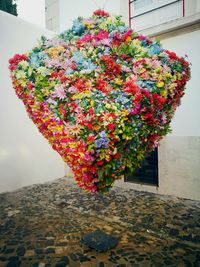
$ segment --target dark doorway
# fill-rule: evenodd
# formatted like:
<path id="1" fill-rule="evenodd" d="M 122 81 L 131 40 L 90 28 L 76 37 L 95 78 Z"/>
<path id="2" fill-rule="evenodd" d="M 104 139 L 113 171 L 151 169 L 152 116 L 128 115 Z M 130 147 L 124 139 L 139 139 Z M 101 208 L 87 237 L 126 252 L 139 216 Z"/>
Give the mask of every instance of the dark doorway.
<path id="1" fill-rule="evenodd" d="M 158 186 L 158 149 L 156 148 L 153 152 L 149 153 L 145 159 L 142 163 L 141 168 L 137 169 L 134 173 L 127 175 L 125 173 L 124 180 L 126 182 L 130 182 L 142 184 Z"/>

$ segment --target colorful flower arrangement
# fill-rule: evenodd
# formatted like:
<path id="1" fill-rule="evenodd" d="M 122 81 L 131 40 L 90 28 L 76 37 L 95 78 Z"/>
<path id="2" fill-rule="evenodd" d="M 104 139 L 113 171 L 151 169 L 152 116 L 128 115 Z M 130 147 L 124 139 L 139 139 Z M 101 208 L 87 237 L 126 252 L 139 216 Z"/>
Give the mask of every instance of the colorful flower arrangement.
<path id="1" fill-rule="evenodd" d="M 31 51 L 22 55 L 16 55 L 9 61 L 13 85 L 17 95 L 23 102 L 30 117 L 43 135 L 73 171 L 76 180 L 79 186 L 87 191 L 96 192 L 107 192 L 112 186 L 115 180 L 120 178 L 126 172 L 132 172 L 139 167 L 146 154 L 158 146 L 159 141 L 170 131 L 170 122 L 184 92 L 184 87 L 190 76 L 190 70 L 188 62 L 169 51 L 162 48 L 158 42 L 154 42 L 126 27 L 120 16 L 111 16 L 103 10 L 98 10 L 88 19 L 80 17 L 74 21 L 72 28 L 51 39 L 42 38 L 38 45 Z"/>

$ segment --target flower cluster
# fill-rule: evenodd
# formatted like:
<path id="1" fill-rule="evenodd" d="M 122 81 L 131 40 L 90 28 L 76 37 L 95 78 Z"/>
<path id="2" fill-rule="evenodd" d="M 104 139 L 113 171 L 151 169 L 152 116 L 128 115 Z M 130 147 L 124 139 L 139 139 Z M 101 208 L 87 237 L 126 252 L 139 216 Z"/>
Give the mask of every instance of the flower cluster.
<path id="1" fill-rule="evenodd" d="M 184 92 L 185 85 L 190 76 L 190 70 L 188 62 L 173 53 L 163 49 L 158 42 L 154 42 L 126 27 L 119 16 L 111 16 L 103 10 L 97 10 L 89 19 L 79 18 L 74 21 L 72 28 L 49 40 L 43 37 L 38 45 L 31 51 L 24 55 L 16 55 L 9 61 L 13 85 L 17 95 L 23 102 L 30 117 L 44 136 L 73 171 L 78 185 L 87 191 L 96 192 L 107 192 L 115 180 L 128 171 L 133 171 L 140 166 L 141 160 L 145 157 L 146 153 L 154 149 L 163 136 L 170 132 L 170 122 Z"/>

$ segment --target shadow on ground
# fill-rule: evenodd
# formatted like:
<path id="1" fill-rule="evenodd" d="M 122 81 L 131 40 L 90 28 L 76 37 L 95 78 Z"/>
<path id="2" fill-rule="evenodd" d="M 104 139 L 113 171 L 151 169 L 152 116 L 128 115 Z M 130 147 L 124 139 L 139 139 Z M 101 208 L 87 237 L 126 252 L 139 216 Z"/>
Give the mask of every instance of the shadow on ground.
<path id="1" fill-rule="evenodd" d="M 68 183 L 66 177 L 45 184 L 29 186 L 13 192 L 0 194 L 0 266 L 12 267 L 17 266 L 46 267 L 54 266 L 58 267 L 67 266 L 77 267 L 81 266 L 90 267 L 123 267 L 150 266 L 154 267 L 171 266 L 177 267 L 200 266 L 200 202 L 130 190 L 124 190 L 116 187 L 108 194 L 103 196 L 83 192 L 76 185 Z M 80 242 L 82 236 L 96 229 L 99 229 L 120 238 L 119 244 L 113 249 L 107 252 L 99 253 Z"/>

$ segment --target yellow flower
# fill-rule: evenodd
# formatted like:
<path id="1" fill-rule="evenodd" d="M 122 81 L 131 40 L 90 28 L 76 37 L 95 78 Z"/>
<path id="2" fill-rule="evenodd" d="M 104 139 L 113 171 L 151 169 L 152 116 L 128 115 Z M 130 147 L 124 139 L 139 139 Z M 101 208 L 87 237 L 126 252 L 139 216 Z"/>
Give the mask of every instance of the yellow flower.
<path id="1" fill-rule="evenodd" d="M 178 80 L 181 80 L 181 74 L 179 73 L 176 75 L 178 76 Z"/>
<path id="2" fill-rule="evenodd" d="M 129 113 L 127 109 L 125 109 L 122 111 L 124 116 L 127 116 Z"/>
<path id="3" fill-rule="evenodd" d="M 110 109 L 111 107 L 111 105 L 107 103 L 105 106 L 106 108 Z"/>
<path id="4" fill-rule="evenodd" d="M 109 154 L 105 155 L 105 157 L 106 161 L 110 161 L 110 157 L 111 158 Z"/>
<path id="5" fill-rule="evenodd" d="M 28 62 L 23 60 L 24 61 L 21 61 L 18 65 L 22 67 L 23 71 L 24 70 L 29 66 L 29 63 Z"/>
<path id="6" fill-rule="evenodd" d="M 18 72 L 17 70 L 16 77 L 18 80 L 21 79 L 25 79 L 26 77 L 25 72 L 23 70 L 19 70 Z"/>
<path id="7" fill-rule="evenodd" d="M 165 74 L 166 78 L 172 78 L 172 77 L 171 73 L 166 72 L 168 73 Z"/>
<path id="8" fill-rule="evenodd" d="M 161 93 L 162 96 L 165 97 L 167 96 L 167 90 L 163 90 Z"/>
<path id="9" fill-rule="evenodd" d="M 60 53 L 65 51 L 65 48 L 62 46 L 58 46 L 56 47 L 52 47 L 48 49 L 47 48 L 47 52 L 52 58 L 57 57 L 58 57 L 58 56 Z"/>
<path id="10" fill-rule="evenodd" d="M 91 93 L 89 90 L 86 90 L 84 94 L 86 97 L 90 97 Z"/>
<path id="11" fill-rule="evenodd" d="M 113 103 L 112 109 L 114 110 L 118 110 L 118 109 Z"/>
<path id="12" fill-rule="evenodd" d="M 70 148 L 75 148 L 76 147 L 76 143 L 74 141 L 73 143 L 69 143 Z"/>
<path id="13" fill-rule="evenodd" d="M 164 86 L 164 82 L 161 81 L 156 84 L 156 85 L 158 88 L 162 88 Z"/>
<path id="14" fill-rule="evenodd" d="M 83 92 L 81 92 L 81 93 L 73 95 L 72 98 L 73 100 L 78 99 L 82 99 L 83 97 Z"/>
<path id="15" fill-rule="evenodd" d="M 175 89 L 174 88 L 178 85 L 176 83 L 171 83 L 169 86 L 169 90 Z"/>
<path id="16" fill-rule="evenodd" d="M 160 68 L 159 66 L 156 70 L 155 69 L 156 73 L 160 73 L 162 69 L 161 65 Z"/>
<path id="17" fill-rule="evenodd" d="M 115 84 L 120 85 L 122 85 L 123 82 L 124 81 L 118 78 L 116 79 L 115 80 Z"/>
<path id="18" fill-rule="evenodd" d="M 93 127 L 93 129 L 98 131 L 101 127 L 102 126 L 96 125 Z"/>

